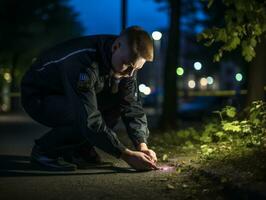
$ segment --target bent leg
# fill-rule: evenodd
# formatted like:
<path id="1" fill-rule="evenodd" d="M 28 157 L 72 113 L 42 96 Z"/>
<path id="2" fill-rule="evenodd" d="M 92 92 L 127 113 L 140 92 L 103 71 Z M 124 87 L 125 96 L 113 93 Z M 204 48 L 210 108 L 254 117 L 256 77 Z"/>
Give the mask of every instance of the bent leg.
<path id="1" fill-rule="evenodd" d="M 75 111 L 68 102 L 66 97 L 62 95 L 50 95 L 48 96 L 31 96 L 31 97 L 27 102 L 23 104 L 24 110 L 36 121 L 44 125 L 49 127 L 53 127 L 68 126 L 74 124 L 75 116 Z"/>
<path id="2" fill-rule="evenodd" d="M 51 95 L 43 97 L 34 95 L 24 101 L 23 106 L 25 111 L 36 121 L 44 125 L 53 128 L 50 130 L 41 137 L 34 142 L 39 145 L 41 149 L 52 154 L 59 154 L 63 151 L 69 147 L 72 148 L 82 143 L 86 142 L 85 137 L 81 134 L 79 132 L 77 128 L 76 129 L 74 124 L 75 118 L 75 110 L 73 110 L 67 101 L 66 97 L 62 95 Z"/>
<path id="3" fill-rule="evenodd" d="M 70 127 L 64 126 L 66 127 L 57 127 L 50 130 L 40 138 L 35 140 L 35 143 L 44 151 L 48 154 L 52 156 L 59 156 L 61 155 L 67 151 L 69 151 L 73 150 L 86 143 L 86 138 L 77 132 L 74 127 L 68 126 Z"/>

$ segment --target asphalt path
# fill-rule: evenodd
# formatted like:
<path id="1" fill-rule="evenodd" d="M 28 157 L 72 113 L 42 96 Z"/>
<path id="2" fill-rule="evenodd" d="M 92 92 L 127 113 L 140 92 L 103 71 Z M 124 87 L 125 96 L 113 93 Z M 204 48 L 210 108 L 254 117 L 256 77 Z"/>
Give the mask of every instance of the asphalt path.
<path id="1" fill-rule="evenodd" d="M 89 169 L 83 170 L 79 170 L 72 172 L 55 172 L 43 171 L 30 165 L 29 158 L 34 139 L 45 133 L 49 128 L 35 122 L 26 115 L 20 114 L 0 115 L 0 200 L 13 199 L 44 199 L 46 200 L 53 199 L 57 200 L 88 199 L 173 199 L 173 194 L 170 195 L 161 181 L 168 177 L 173 172 L 160 170 L 145 172 L 137 172 L 131 168 L 123 161 L 115 158 L 97 149 L 104 161 L 113 163 L 112 165 L 100 166 L 93 166 Z"/>

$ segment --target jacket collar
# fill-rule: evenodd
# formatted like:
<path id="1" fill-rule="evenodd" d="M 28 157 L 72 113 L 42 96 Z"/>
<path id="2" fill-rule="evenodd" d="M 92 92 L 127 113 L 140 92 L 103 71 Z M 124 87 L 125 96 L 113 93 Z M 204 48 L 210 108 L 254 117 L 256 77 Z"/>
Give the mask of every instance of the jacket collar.
<path id="1" fill-rule="evenodd" d="M 109 76 L 111 72 L 112 66 L 112 61 L 111 63 L 112 55 L 112 45 L 115 40 L 118 36 L 114 35 L 109 35 L 102 38 L 99 46 L 100 54 L 100 61 L 101 65 L 99 69 L 99 74 L 104 76 L 107 75 Z"/>

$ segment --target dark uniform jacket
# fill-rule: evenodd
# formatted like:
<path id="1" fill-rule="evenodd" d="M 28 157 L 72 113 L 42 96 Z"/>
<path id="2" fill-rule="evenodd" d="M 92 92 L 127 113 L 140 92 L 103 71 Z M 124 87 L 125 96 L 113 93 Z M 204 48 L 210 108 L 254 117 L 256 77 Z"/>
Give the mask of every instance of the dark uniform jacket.
<path id="1" fill-rule="evenodd" d="M 78 129 L 91 143 L 105 151 L 119 158 L 122 152 L 125 148 L 111 128 L 107 126 L 102 116 L 103 113 L 112 112 L 113 107 L 118 110 L 125 125 L 129 136 L 135 146 L 142 142 L 147 143 L 147 139 L 149 135 L 149 131 L 147 127 L 147 120 L 138 94 L 136 72 L 133 77 L 121 79 L 118 85 L 118 91 L 112 92 L 113 82 L 110 75 L 111 65 L 111 48 L 112 44 L 117 37 L 112 35 L 98 35 L 94 36 L 87 36 L 69 40 L 50 49 L 40 55 L 23 77 L 21 84 L 22 105 L 27 103 L 32 96 L 38 95 L 42 96 L 54 94 L 61 94 L 66 96 L 71 104 L 71 108 L 67 108 L 75 113 L 75 125 Z"/>

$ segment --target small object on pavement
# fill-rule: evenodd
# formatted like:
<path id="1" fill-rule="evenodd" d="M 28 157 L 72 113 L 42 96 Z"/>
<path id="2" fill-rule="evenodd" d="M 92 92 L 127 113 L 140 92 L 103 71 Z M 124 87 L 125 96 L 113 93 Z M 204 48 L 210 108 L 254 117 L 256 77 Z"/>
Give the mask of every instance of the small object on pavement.
<path id="1" fill-rule="evenodd" d="M 162 166 L 158 168 L 162 171 L 167 171 L 165 172 L 169 171 L 173 171 L 175 168 L 172 166 Z"/>

